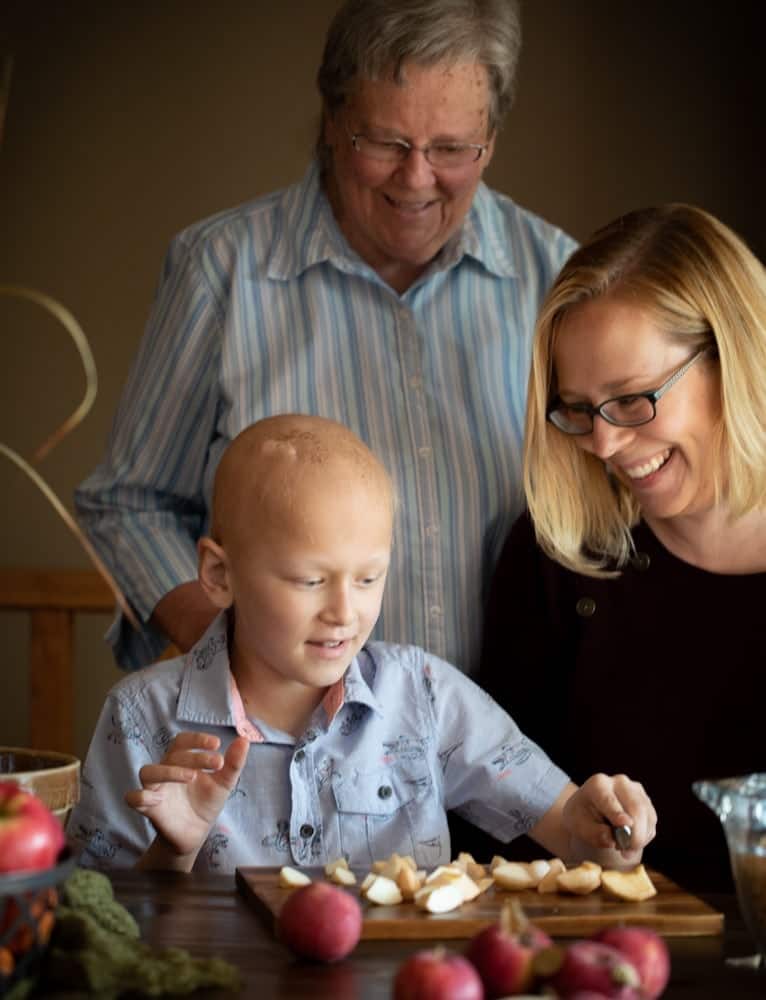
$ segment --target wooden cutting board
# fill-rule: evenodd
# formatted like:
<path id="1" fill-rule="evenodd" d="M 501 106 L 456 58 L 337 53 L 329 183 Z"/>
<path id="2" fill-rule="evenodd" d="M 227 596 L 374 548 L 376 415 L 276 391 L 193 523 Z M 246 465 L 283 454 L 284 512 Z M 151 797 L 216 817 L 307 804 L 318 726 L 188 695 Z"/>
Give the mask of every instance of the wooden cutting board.
<path id="1" fill-rule="evenodd" d="M 610 898 L 600 890 L 585 896 L 557 894 L 543 895 L 531 890 L 511 893 L 492 887 L 476 899 L 449 913 L 434 915 L 418 910 L 413 903 L 380 907 L 360 898 L 364 916 L 362 939 L 420 939 L 424 940 L 469 938 L 489 924 L 497 920 L 503 901 L 512 895 L 518 897 L 528 918 L 553 937 L 586 937 L 600 928 L 618 923 L 650 927 L 667 936 L 696 936 L 721 934 L 725 917 L 700 899 L 688 893 L 659 873 L 652 871 L 650 875 L 658 893 L 653 899 L 640 903 L 626 902 Z M 294 890 L 279 888 L 277 868 L 242 867 L 236 869 L 236 884 L 243 896 L 272 927 L 284 902 Z M 315 881 L 326 880 L 322 870 L 302 869 Z M 356 872 L 359 883 L 367 872 Z"/>

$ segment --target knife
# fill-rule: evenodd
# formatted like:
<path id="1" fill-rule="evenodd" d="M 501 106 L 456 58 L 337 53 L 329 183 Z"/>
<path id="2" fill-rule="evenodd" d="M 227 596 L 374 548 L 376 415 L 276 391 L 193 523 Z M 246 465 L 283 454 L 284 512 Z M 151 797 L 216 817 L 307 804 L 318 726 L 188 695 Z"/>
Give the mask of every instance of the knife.
<path id="1" fill-rule="evenodd" d="M 612 831 L 615 843 L 618 849 L 622 851 L 630 850 L 631 845 L 632 831 L 630 826 L 625 825 L 623 826 L 613 826 Z"/>

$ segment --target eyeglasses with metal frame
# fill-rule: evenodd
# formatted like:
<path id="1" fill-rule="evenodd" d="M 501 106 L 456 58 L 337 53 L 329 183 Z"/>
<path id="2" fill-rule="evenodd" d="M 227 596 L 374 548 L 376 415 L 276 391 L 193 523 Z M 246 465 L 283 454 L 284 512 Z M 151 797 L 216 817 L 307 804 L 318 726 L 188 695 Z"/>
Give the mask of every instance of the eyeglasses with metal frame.
<path id="1" fill-rule="evenodd" d="M 413 150 L 421 152 L 431 166 L 442 169 L 453 167 L 463 167 L 480 160 L 488 148 L 490 143 L 482 144 L 451 142 L 437 142 L 424 146 L 417 146 L 403 139 L 376 139 L 360 134 L 351 134 L 350 138 L 353 148 L 362 155 L 373 160 L 390 163 L 404 163 Z"/>
<path id="2" fill-rule="evenodd" d="M 636 427 L 650 422 L 656 417 L 656 404 L 668 390 L 674 386 L 692 366 L 695 362 L 709 351 L 709 347 L 704 347 L 694 355 L 676 371 L 658 388 L 644 392 L 627 394 L 611 398 L 595 406 L 585 403 L 566 403 L 557 395 L 549 405 L 546 415 L 547 419 L 562 432 L 571 435 L 583 435 L 592 433 L 595 415 L 601 416 L 607 423 L 620 427 Z"/>

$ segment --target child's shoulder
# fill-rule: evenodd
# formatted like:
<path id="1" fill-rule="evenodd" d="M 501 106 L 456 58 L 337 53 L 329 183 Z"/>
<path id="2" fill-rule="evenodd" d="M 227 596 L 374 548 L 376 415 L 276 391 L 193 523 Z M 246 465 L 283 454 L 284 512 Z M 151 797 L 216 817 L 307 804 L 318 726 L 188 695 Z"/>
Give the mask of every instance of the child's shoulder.
<path id="1" fill-rule="evenodd" d="M 109 696 L 119 700 L 133 701 L 165 695 L 177 696 L 186 664 L 186 656 L 180 655 L 171 659 L 159 661 L 130 673 L 119 680 L 110 689 Z"/>
<path id="2" fill-rule="evenodd" d="M 378 641 L 371 641 L 366 644 L 360 655 L 360 664 L 363 674 L 371 674 L 367 679 L 373 689 L 381 685 L 387 685 L 391 682 L 401 683 L 402 677 L 410 677 L 418 683 L 424 678 L 438 678 L 446 682 L 459 685 L 472 683 L 467 676 L 451 664 L 419 646 Z"/>

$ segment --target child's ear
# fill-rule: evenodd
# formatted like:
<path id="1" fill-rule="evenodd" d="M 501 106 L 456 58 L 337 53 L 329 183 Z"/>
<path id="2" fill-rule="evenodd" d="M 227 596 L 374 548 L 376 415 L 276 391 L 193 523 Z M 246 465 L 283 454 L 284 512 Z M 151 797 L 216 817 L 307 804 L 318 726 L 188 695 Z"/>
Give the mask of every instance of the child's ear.
<path id="1" fill-rule="evenodd" d="M 229 608 L 233 603 L 233 593 L 230 582 L 227 556 L 224 549 L 210 537 L 204 536 L 198 540 L 198 577 L 201 585 L 206 594 L 216 607 L 223 609 Z"/>

